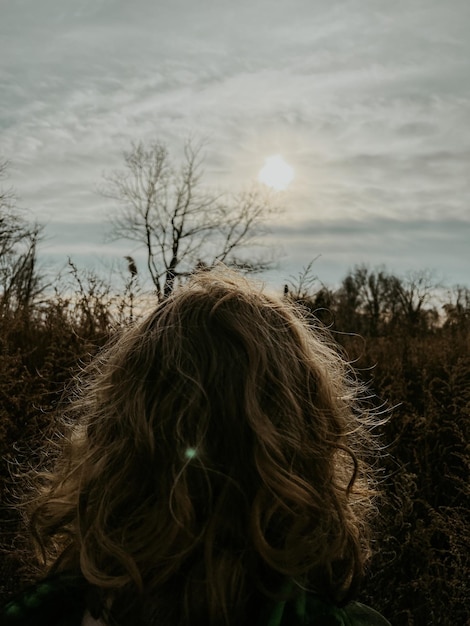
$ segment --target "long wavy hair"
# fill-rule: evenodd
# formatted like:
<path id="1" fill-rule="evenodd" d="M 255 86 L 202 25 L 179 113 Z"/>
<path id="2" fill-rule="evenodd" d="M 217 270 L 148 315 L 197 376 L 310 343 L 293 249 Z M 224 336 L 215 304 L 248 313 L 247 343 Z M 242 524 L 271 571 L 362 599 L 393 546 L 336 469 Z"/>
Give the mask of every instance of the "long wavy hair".
<path id="1" fill-rule="evenodd" d="M 372 507 L 371 470 L 361 458 L 368 443 L 367 415 L 361 404 L 361 389 L 351 369 L 313 318 L 286 300 L 267 294 L 257 285 L 226 269 L 199 273 L 155 308 L 144 320 L 120 332 L 78 379 L 77 390 L 63 419 L 69 426 L 53 469 L 38 476 L 35 497 L 29 508 L 29 526 L 44 573 L 78 571 L 97 593 L 95 613 L 111 624 L 151 624 L 239 624 L 270 599 L 307 589 L 342 604 L 355 594 L 368 556 L 368 518 Z"/>

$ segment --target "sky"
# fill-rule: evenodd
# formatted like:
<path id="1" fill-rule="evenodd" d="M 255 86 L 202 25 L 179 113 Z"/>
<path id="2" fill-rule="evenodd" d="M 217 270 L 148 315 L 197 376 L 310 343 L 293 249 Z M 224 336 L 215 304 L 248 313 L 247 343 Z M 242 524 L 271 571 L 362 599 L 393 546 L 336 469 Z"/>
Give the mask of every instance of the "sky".
<path id="1" fill-rule="evenodd" d="M 105 243 L 114 206 L 96 192 L 104 174 L 122 165 L 122 153 L 135 141 L 163 141 L 178 160 L 185 139 L 190 135 L 206 140 L 205 181 L 218 189 L 247 189 L 270 154 L 281 154 L 294 169 L 296 178 L 280 197 L 285 212 L 273 221 L 266 241 L 277 248 L 277 266 L 267 280 L 283 282 L 315 258 L 315 271 L 323 282 L 336 285 L 354 264 L 383 265 L 397 274 L 429 268 L 444 283 L 469 285 L 470 251 L 470 1 L 459 0 L 197 0 L 0 0 L 0 156 L 10 161 L 9 182 L 16 189 L 20 205 L 29 208 L 32 218 L 46 225 L 40 258 L 51 273 L 65 264 L 68 255 L 80 266 L 107 268 L 128 253 L 142 260 L 134 244 L 125 241 Z"/>

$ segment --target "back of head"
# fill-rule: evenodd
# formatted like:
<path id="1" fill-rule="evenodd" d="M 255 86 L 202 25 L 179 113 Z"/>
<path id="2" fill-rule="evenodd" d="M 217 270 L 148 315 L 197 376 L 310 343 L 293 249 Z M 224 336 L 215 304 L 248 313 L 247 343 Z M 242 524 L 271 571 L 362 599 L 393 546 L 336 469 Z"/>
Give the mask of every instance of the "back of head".
<path id="1" fill-rule="evenodd" d="M 370 504 L 363 464 L 357 461 L 362 432 L 356 404 L 357 388 L 346 365 L 317 329 L 293 306 L 231 272 L 219 270 L 200 273 L 160 304 L 144 321 L 124 331 L 93 363 L 72 406 L 74 426 L 62 456 L 32 512 L 32 528 L 50 566 L 59 571 L 79 568 L 91 585 L 100 590 L 108 622 L 126 623 L 124 616 L 140 607 L 143 623 L 224 624 L 240 623 L 261 597 L 279 594 L 288 580 L 338 602 L 348 598 L 358 583 L 366 555 L 365 522 Z"/>

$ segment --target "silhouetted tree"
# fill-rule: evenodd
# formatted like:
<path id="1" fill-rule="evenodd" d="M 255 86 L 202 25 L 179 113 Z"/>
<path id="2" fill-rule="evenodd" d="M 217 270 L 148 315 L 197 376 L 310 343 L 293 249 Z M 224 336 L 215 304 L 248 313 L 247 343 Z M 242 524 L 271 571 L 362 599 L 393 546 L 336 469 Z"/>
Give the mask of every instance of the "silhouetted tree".
<path id="1" fill-rule="evenodd" d="M 445 320 L 444 325 L 448 327 L 463 329 L 468 329 L 470 325 L 470 289 L 460 285 L 458 285 L 448 292 L 448 301 L 442 306 L 445 313 Z"/>
<path id="2" fill-rule="evenodd" d="M 0 306 L 3 310 L 11 308 L 22 309 L 28 308 L 36 297 L 42 292 L 44 287 L 38 271 L 37 256 L 37 246 L 42 229 L 39 225 L 28 223 L 17 207 L 15 192 L 10 188 L 0 188 Z M 0 160 L 0 179 L 5 178 L 7 172 L 8 164 L 7 160 Z"/>
<path id="3" fill-rule="evenodd" d="M 214 192 L 203 185 L 202 146 L 189 141 L 185 143 L 183 163 L 179 167 L 175 166 L 165 144 L 157 141 L 147 146 L 142 143 L 133 144 L 131 149 L 124 153 L 124 170 L 108 174 L 100 191 L 102 195 L 118 202 L 118 208 L 111 218 L 113 239 L 128 239 L 144 247 L 146 251 L 148 272 L 154 284 L 159 298 L 168 296 L 173 290 L 176 279 L 189 275 L 197 265 L 209 266 L 222 262 L 248 272 L 266 269 L 272 264 L 272 257 L 264 255 L 253 259 L 253 246 L 260 245 L 258 236 L 266 231 L 267 220 L 276 209 L 269 194 L 257 189 L 231 196 Z M 246 256 L 239 256 L 240 250 L 252 252 Z"/>
<path id="4" fill-rule="evenodd" d="M 335 295 L 334 304 L 337 325 L 346 330 L 362 333 L 372 336 L 386 333 L 388 325 L 392 328 L 405 324 L 410 328 L 430 329 L 438 324 L 439 316 L 435 307 L 429 305 L 435 296 L 438 284 L 430 271 L 409 272 L 403 278 L 389 273 L 383 268 L 372 270 L 363 264 L 355 267 L 343 280 Z"/>
<path id="5" fill-rule="evenodd" d="M 425 309 L 425 305 L 429 304 L 434 296 L 439 285 L 431 271 L 426 270 L 408 272 L 404 278 L 400 279 L 393 277 L 391 287 L 391 296 L 397 306 L 393 316 L 399 321 L 403 321 L 411 328 L 416 330 L 419 328 L 429 328 L 437 319 L 437 313 L 433 307 Z"/>
<path id="6" fill-rule="evenodd" d="M 335 318 L 337 326 L 350 332 L 362 332 L 363 328 L 363 313 L 362 309 L 364 301 L 361 291 L 363 277 L 359 272 L 354 271 L 345 277 L 336 293 L 336 313 Z"/>

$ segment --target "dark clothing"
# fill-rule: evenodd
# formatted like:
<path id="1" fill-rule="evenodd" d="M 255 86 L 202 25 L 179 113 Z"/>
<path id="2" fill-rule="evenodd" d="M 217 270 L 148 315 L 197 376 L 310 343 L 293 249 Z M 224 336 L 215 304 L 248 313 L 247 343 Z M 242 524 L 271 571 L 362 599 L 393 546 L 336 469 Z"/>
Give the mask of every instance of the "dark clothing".
<path id="1" fill-rule="evenodd" d="M 85 580 L 75 575 L 61 574 L 38 583 L 24 592 L 17 598 L 11 601 L 0 613 L 0 626 L 80 626 L 87 606 L 87 595 L 89 587 Z M 353 602 L 342 608 L 333 605 L 312 594 L 304 594 L 296 599 L 277 603 L 266 611 L 264 616 L 251 625 L 245 624 L 239 626 L 390 626 L 389 622 L 374 610 L 357 602 Z"/>
<path id="2" fill-rule="evenodd" d="M 27 589 L 18 597 L 9 602 L 0 613 L 0 626 L 81 626 L 86 604 L 86 595 L 88 586 L 85 580 L 74 575 L 66 575 L 62 574 L 43 581 Z"/>

